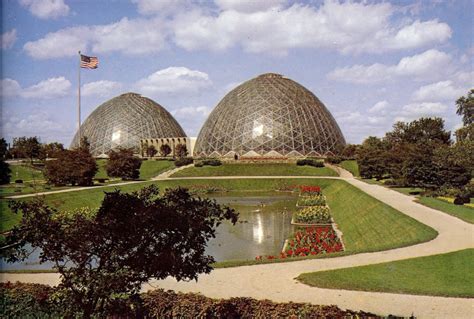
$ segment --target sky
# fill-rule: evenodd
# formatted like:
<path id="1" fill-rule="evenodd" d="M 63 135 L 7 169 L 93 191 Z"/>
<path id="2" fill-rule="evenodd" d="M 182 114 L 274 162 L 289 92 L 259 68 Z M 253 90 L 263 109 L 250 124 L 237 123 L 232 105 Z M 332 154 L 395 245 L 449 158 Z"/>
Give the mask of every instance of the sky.
<path id="1" fill-rule="evenodd" d="M 173 114 L 189 136 L 196 136 L 210 112 L 226 94 L 240 83 L 267 72 L 279 73 L 301 84 L 314 93 L 332 113 L 349 143 L 361 143 L 367 136 L 383 136 L 396 121 L 410 121 L 423 116 L 443 117 L 447 129 L 454 130 L 461 126 L 461 118 L 455 114 L 455 100 L 474 87 L 474 0 L 374 1 L 212 0 L 183 1 L 179 0 L 1 0 L 1 133 L 9 141 L 18 136 L 39 136 L 42 142 L 60 141 L 68 147 L 77 128 L 78 51 L 99 58 L 99 68 L 94 70 L 81 69 L 82 121 L 98 106 L 112 97 L 128 92 L 136 92 L 154 100 Z"/>

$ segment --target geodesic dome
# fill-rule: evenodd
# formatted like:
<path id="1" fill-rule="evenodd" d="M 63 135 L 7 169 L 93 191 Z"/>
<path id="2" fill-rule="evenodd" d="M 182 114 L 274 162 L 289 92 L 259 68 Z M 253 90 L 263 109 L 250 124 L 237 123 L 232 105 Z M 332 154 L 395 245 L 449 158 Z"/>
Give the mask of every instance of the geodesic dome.
<path id="1" fill-rule="evenodd" d="M 161 106 L 152 100 L 135 93 L 126 93 L 111 99 L 100 105 L 90 114 L 81 126 L 81 136 L 85 136 L 90 143 L 90 147 L 92 155 L 98 157 L 107 155 L 110 150 L 120 147 L 125 148 L 132 148 L 138 153 L 141 139 L 180 137 L 186 137 L 185 133 L 173 116 Z M 71 148 L 79 145 L 79 136 L 77 131 L 71 144 Z"/>
<path id="2" fill-rule="evenodd" d="M 246 157 L 284 157 L 323 156 L 332 154 L 340 147 L 345 146 L 345 140 L 339 127 L 331 114 L 321 101 L 312 93 L 301 85 L 278 74 L 268 73 L 259 76 L 240 85 L 227 94 L 213 110 L 199 133 L 194 150 L 194 156 L 213 157 L 231 157 L 236 154 Z"/>

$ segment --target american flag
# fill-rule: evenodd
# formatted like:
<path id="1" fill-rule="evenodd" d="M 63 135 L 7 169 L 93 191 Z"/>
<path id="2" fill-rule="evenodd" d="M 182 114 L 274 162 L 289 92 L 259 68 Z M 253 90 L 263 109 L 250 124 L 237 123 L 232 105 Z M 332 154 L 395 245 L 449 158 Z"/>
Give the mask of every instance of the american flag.
<path id="1" fill-rule="evenodd" d="M 86 56 L 81 54 L 80 59 L 81 57 L 80 67 L 83 68 L 94 69 L 98 68 L 98 64 L 99 62 L 97 57 L 92 57 Z"/>

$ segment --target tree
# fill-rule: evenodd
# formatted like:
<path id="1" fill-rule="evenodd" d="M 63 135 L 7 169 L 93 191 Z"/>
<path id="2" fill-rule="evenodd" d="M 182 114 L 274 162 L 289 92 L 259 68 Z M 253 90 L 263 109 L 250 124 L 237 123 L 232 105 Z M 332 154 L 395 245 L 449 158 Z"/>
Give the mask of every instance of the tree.
<path id="1" fill-rule="evenodd" d="M 464 125 L 468 125 L 474 123 L 474 89 L 471 89 L 468 93 L 466 97 L 463 96 L 459 98 L 456 102 L 457 109 L 456 112 L 458 115 L 462 116 Z"/>
<path id="2" fill-rule="evenodd" d="M 139 170 L 141 166 L 141 159 L 133 155 L 133 149 L 120 149 L 117 151 L 113 150 L 109 152 L 109 158 L 107 162 L 106 169 L 108 176 L 113 177 L 119 177 L 125 180 L 129 180 L 138 179 L 140 174 Z"/>
<path id="3" fill-rule="evenodd" d="M 444 129 L 444 120 L 440 118 L 421 118 L 408 123 L 400 122 L 395 123 L 391 132 L 386 133 L 385 140 L 387 142 L 391 145 L 402 143 L 419 144 L 425 145 L 429 144 L 434 147 L 440 144 L 450 145 L 450 132 Z"/>
<path id="4" fill-rule="evenodd" d="M 66 212 L 60 212 L 48 206 L 40 199 L 24 202 L 12 202 L 11 207 L 16 213 L 21 212 L 23 216 L 21 221 L 6 238 L 7 249 L 2 250 L 2 255 L 12 262 L 24 259 L 28 252 L 25 247 L 28 243 L 34 249 L 41 248 L 40 261 L 53 263 L 56 270 L 61 274 L 60 295 L 67 303 L 66 311 L 71 315 L 78 310 L 82 310 L 82 317 L 89 318 L 93 315 L 100 317 L 106 317 L 104 310 L 125 294 L 137 295 L 140 291 L 141 285 L 151 278 L 163 279 L 171 275 L 178 280 L 197 280 L 199 273 L 209 273 L 212 269 L 213 257 L 205 254 L 207 240 L 215 237 L 217 227 L 223 220 L 230 220 L 234 225 L 239 215 L 232 209 L 218 205 L 214 200 L 192 197 L 186 189 L 180 188 L 168 190 L 160 197 L 156 186 L 151 185 L 137 192 L 126 194 L 116 190 L 106 194 L 98 211 L 83 209 Z"/>
<path id="5" fill-rule="evenodd" d="M 156 146 L 151 145 L 146 148 L 146 152 L 148 157 L 154 157 L 157 153 L 158 152 L 155 147 Z"/>
<path id="6" fill-rule="evenodd" d="M 435 151 L 433 160 L 437 168 L 438 178 L 438 185 L 452 187 L 460 189 L 467 184 L 468 184 L 471 179 L 471 167 L 464 167 L 465 163 L 462 158 L 458 158 L 458 148 L 445 146 L 436 149 Z M 464 159 L 467 160 L 474 161 L 474 154 L 471 154 L 470 158 Z"/>
<path id="7" fill-rule="evenodd" d="M 40 159 L 55 158 L 57 158 L 64 149 L 64 145 L 62 143 L 54 142 L 52 143 L 42 144 L 39 156 Z"/>
<path id="8" fill-rule="evenodd" d="M 160 152 L 161 156 L 166 157 L 171 153 L 171 147 L 167 144 L 162 144 L 160 147 Z"/>
<path id="9" fill-rule="evenodd" d="M 366 178 L 375 178 L 379 180 L 387 173 L 387 168 L 385 164 L 386 143 L 382 140 L 376 137 L 368 137 L 357 150 L 357 160 L 359 167 L 361 177 Z"/>
<path id="10" fill-rule="evenodd" d="M 38 137 L 24 137 L 14 138 L 12 147 L 10 151 L 15 158 L 29 158 L 31 162 L 40 155 L 41 147 Z"/>
<path id="11" fill-rule="evenodd" d="M 175 148 L 175 155 L 179 158 L 183 158 L 187 156 L 188 154 L 187 148 L 185 144 L 177 144 Z"/>
<path id="12" fill-rule="evenodd" d="M 97 164 L 90 152 L 88 148 L 82 147 L 71 150 L 64 150 L 58 153 L 56 160 L 47 161 L 45 165 L 45 177 L 50 184 L 59 185 L 65 185 L 69 184 L 74 185 L 88 186 L 93 185 L 93 179 L 98 170 Z"/>
<path id="13" fill-rule="evenodd" d="M 359 145 L 350 144 L 346 144 L 341 153 L 341 156 L 346 159 L 354 159 L 356 155 L 357 149 Z"/>
<path id="14" fill-rule="evenodd" d="M 0 185 L 9 184 L 11 179 L 11 170 L 8 163 L 5 162 L 3 158 L 1 158 L 0 161 Z"/>
<path id="15" fill-rule="evenodd" d="M 4 138 L 1 138 L 0 141 L 0 159 L 7 159 L 9 154 L 8 149 L 8 144 Z"/>

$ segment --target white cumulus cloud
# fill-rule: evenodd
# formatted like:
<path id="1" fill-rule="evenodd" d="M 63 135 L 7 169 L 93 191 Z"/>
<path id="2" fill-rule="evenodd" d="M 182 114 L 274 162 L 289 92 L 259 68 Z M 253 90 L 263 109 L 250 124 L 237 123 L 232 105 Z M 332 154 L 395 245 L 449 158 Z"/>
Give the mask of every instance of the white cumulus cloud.
<path id="1" fill-rule="evenodd" d="M 21 87 L 19 83 L 15 80 L 9 78 L 5 78 L 0 80 L 0 96 L 7 97 L 15 96 L 19 95 L 21 91 Z"/>
<path id="2" fill-rule="evenodd" d="M 106 97 L 114 95 L 119 90 L 122 88 L 122 84 L 117 82 L 105 80 L 96 81 L 84 84 L 81 88 L 81 95 L 85 97 L 90 96 L 95 96 Z"/>
<path id="3" fill-rule="evenodd" d="M 17 33 L 16 29 L 12 29 L 12 30 L 2 33 L 1 40 L 1 45 L 3 50 L 11 48 L 16 41 L 17 37 Z"/>
<path id="4" fill-rule="evenodd" d="M 197 136 L 198 133 L 203 124 L 212 110 L 213 109 L 207 106 L 198 106 L 196 107 L 190 106 L 174 109 L 171 113 L 186 130 L 187 134 L 191 136 Z"/>
<path id="5" fill-rule="evenodd" d="M 456 87 L 452 81 L 448 80 L 449 81 L 442 81 L 423 86 L 413 93 L 412 100 L 419 101 L 453 101 L 459 97 L 465 94 L 468 90 L 467 88 Z"/>
<path id="6" fill-rule="evenodd" d="M 438 116 L 444 113 L 448 108 L 448 106 L 442 103 L 436 102 L 423 102 L 421 103 L 414 103 L 408 104 L 403 106 L 400 113 L 398 117 L 396 117 L 395 121 L 410 121 L 422 117 L 427 117 Z"/>
<path id="7" fill-rule="evenodd" d="M 66 96 L 70 91 L 71 85 L 70 81 L 63 77 L 55 77 L 44 80 L 34 85 L 29 87 L 22 90 L 20 94 L 22 97 L 29 98 L 38 98 L 42 99 L 55 98 Z"/>
<path id="8" fill-rule="evenodd" d="M 63 16 L 67 16 L 70 10 L 69 6 L 64 3 L 64 0 L 19 0 L 20 4 L 24 7 L 28 9 L 30 13 L 37 17 L 42 19 L 57 18 Z"/>
<path id="9" fill-rule="evenodd" d="M 248 13 L 254 12 L 265 11 L 269 9 L 276 8 L 280 7 L 288 1 L 286 0 L 266 0 L 262 1 L 250 0 L 215 0 L 216 5 L 223 10 L 231 10 Z"/>
<path id="10" fill-rule="evenodd" d="M 155 72 L 147 77 L 138 81 L 135 86 L 140 93 L 152 95 L 157 94 L 168 94 L 192 92 L 197 92 L 201 89 L 210 86 L 212 83 L 207 73 L 195 70 L 191 70 L 185 67 L 170 67 Z"/>
<path id="11" fill-rule="evenodd" d="M 103 53 L 119 51 L 128 54 L 144 54 L 158 52 L 166 46 L 164 27 L 160 19 L 132 19 L 124 18 L 117 22 L 105 25 L 71 27 L 63 29 L 47 34 L 42 38 L 35 41 L 29 41 L 24 46 L 24 50 L 32 57 L 36 59 L 45 59 L 72 56 L 77 55 L 78 50 L 85 52 L 90 50 L 95 53 Z"/>
<path id="12" fill-rule="evenodd" d="M 432 49 L 416 55 L 402 58 L 397 65 L 390 65 L 377 63 L 370 65 L 355 65 L 350 67 L 338 68 L 330 72 L 327 76 L 329 79 L 337 81 L 361 84 L 373 83 L 386 81 L 399 77 L 412 77 L 415 79 L 420 79 L 438 77 L 448 71 L 450 68 L 451 57 L 447 53 Z"/>
<path id="13" fill-rule="evenodd" d="M 380 101 L 373 105 L 368 111 L 370 113 L 379 113 L 387 110 L 389 106 L 389 103 L 385 100 L 381 101 Z"/>

